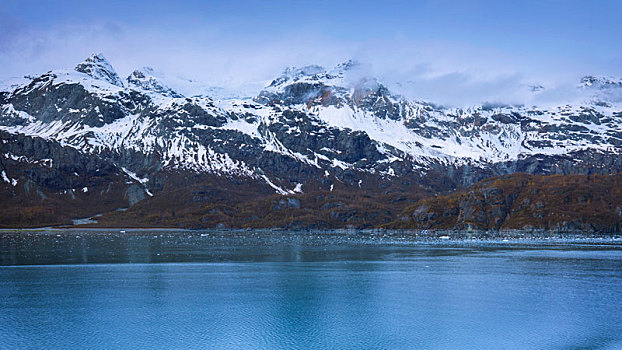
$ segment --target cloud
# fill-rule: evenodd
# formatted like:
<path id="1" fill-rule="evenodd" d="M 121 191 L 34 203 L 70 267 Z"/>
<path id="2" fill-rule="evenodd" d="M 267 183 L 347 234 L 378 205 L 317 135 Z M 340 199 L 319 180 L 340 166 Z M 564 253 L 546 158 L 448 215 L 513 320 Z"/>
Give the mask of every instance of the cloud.
<path id="1" fill-rule="evenodd" d="M 0 80 L 60 68 L 71 68 L 93 52 L 104 52 L 122 77 L 137 68 L 150 65 L 168 76 L 182 77 L 229 89 L 241 89 L 248 93 L 255 92 L 282 72 L 285 67 L 317 64 L 330 67 L 351 58 L 361 61 L 366 73 L 376 77 L 395 91 L 410 98 L 450 105 L 466 105 L 484 102 L 526 104 L 545 99 L 561 98 L 565 91 L 557 86 L 571 86 L 592 67 L 554 58 L 540 57 L 536 61 L 534 55 L 500 51 L 493 48 L 470 45 L 466 43 L 434 40 L 414 40 L 402 37 L 378 38 L 361 41 L 334 38 L 324 32 L 317 34 L 293 30 L 275 37 L 245 35 L 241 33 L 228 34 L 221 26 L 207 26 L 188 32 L 155 26 L 135 26 L 109 21 L 86 25 L 62 24 L 43 29 L 34 29 L 8 17 L 0 25 L 2 32 L 11 34 L 0 39 Z M 532 85 L 544 85 L 547 89 L 545 93 L 533 94 L 528 87 Z"/>

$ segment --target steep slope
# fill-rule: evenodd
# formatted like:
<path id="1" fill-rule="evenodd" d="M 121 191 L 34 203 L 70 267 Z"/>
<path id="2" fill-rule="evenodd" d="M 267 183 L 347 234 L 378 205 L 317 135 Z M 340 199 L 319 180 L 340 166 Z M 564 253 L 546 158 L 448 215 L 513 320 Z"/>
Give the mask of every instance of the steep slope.
<path id="1" fill-rule="evenodd" d="M 230 178 L 205 174 L 191 174 L 181 172 L 173 175 L 168 173 L 169 180 L 161 192 L 138 203 L 125 211 L 112 212 L 97 219 L 98 223 L 90 226 L 109 227 L 174 227 L 203 228 L 218 227 L 243 228 L 370 228 L 389 223 L 395 219 L 403 207 L 428 196 L 432 193 L 411 184 L 404 184 L 400 182 L 378 183 L 355 191 L 344 183 L 337 183 L 332 190 L 315 190 L 284 196 L 275 193 L 271 188 L 263 186 L 261 182 L 242 178 Z M 373 182 L 375 177 L 369 176 L 362 181 Z"/>
<path id="2" fill-rule="evenodd" d="M 11 134 L 0 132 L 0 227 L 27 227 L 66 224 L 71 224 L 72 219 L 92 216 L 96 214 L 127 207 L 143 199 L 146 195 L 140 183 L 130 178 L 112 164 L 100 158 L 84 154 L 76 150 L 64 147 L 57 142 L 20 135 Z"/>

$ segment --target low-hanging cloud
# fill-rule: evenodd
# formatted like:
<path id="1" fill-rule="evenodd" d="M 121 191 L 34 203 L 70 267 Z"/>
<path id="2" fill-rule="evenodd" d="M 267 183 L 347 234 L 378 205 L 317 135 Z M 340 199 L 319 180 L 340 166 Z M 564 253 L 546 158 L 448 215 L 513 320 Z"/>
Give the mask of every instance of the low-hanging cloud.
<path id="1" fill-rule="evenodd" d="M 11 34 L 0 39 L 0 80 L 61 68 L 71 68 L 91 53 L 102 52 L 123 77 L 135 69 L 145 66 L 151 66 L 167 75 L 200 81 L 207 85 L 217 86 L 250 94 L 255 93 L 289 66 L 316 64 L 330 67 L 351 58 L 361 61 L 366 74 L 376 77 L 396 92 L 410 98 L 454 106 L 491 102 L 527 104 L 566 97 L 582 75 L 591 73 L 592 66 L 575 62 L 541 58 L 536 63 L 532 55 L 524 56 L 466 44 L 447 41 L 415 40 L 400 37 L 359 41 L 339 39 L 322 34 L 294 32 L 276 37 L 245 37 L 238 34 L 228 35 L 218 28 L 206 27 L 187 33 L 155 27 L 135 27 L 113 22 L 88 25 L 59 25 L 41 31 L 8 19 L 0 25 L 3 32 Z M 546 88 L 544 92 L 533 94 L 530 86 L 542 85 Z"/>

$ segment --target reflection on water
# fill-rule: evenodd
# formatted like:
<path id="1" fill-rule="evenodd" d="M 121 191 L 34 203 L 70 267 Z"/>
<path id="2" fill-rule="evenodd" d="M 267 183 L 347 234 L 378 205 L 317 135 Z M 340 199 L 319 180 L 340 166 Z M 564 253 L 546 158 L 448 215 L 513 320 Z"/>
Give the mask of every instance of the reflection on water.
<path id="1" fill-rule="evenodd" d="M 28 231 L 0 231 L 0 265 L 88 264 L 103 263 L 223 262 L 300 262 L 323 261 L 385 261 L 435 256 L 471 255 L 520 251 L 526 252 L 546 249 L 561 252 L 569 249 L 576 255 L 577 248 L 589 247 L 589 251 L 602 250 L 619 250 L 622 240 L 585 239 L 581 240 L 560 240 L 468 241 L 421 240 L 406 236 L 368 231 L 364 232 L 350 231 L 343 232 L 295 231 L 202 231 L 136 230 L 121 233 L 117 231 L 71 230 Z"/>
<path id="2" fill-rule="evenodd" d="M 0 349 L 80 348 L 102 349 L 119 348 L 280 348 L 284 349 L 369 348 L 506 348 L 547 349 L 551 348 L 622 348 L 622 246 L 616 241 L 468 242 L 410 242 L 394 237 L 380 237 L 353 233 L 341 236 L 305 232 L 272 234 L 268 232 L 171 232 L 159 231 L 122 234 L 71 231 L 21 235 L 0 234 L 1 265 L 0 270 Z"/>

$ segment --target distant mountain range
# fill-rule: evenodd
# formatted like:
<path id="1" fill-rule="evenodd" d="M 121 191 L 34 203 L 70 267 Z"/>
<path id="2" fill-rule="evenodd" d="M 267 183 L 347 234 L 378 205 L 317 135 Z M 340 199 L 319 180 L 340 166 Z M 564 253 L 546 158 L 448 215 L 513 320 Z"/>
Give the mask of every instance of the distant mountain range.
<path id="1" fill-rule="evenodd" d="M 393 93 L 376 78 L 361 75 L 356 62 L 348 61 L 330 69 L 318 66 L 287 69 L 253 98 L 214 87 L 212 95 L 184 96 L 151 68 L 138 69 L 123 80 L 102 54 L 95 54 L 71 70 L 59 70 L 5 84 L 0 94 L 0 226 L 9 227 L 70 224 L 72 219 L 100 214 L 100 226 L 260 227 L 377 227 L 384 226 L 424 227 L 415 220 L 400 220 L 405 209 L 428 196 L 455 194 L 484 179 L 518 173 L 541 175 L 612 175 L 622 171 L 622 80 L 585 76 L 576 87 L 587 97 L 575 104 L 542 107 L 489 104 L 459 108 L 443 107 L 430 102 L 411 100 Z M 575 228 L 589 227 L 590 218 L 574 217 Z M 530 90 L 537 94 L 545 88 L 536 85 Z M 497 227 L 474 223 L 474 227 L 493 228 Z M 615 224 L 593 230 L 613 229 Z"/>

